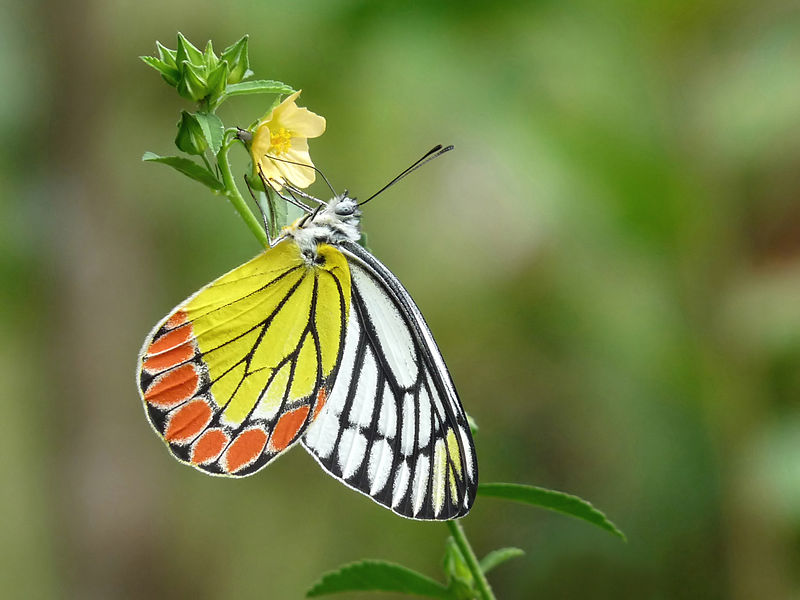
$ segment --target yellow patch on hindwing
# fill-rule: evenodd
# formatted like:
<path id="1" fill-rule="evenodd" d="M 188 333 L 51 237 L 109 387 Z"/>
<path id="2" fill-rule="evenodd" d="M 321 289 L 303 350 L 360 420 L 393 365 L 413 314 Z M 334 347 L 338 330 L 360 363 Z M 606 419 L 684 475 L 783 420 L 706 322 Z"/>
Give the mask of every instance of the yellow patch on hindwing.
<path id="1" fill-rule="evenodd" d="M 452 465 L 448 469 L 448 479 L 452 496 L 453 499 L 458 498 L 456 476 L 459 481 L 463 479 L 461 457 L 455 431 L 451 428 L 447 430 L 446 439 L 446 444 L 448 453 L 452 461 Z"/>

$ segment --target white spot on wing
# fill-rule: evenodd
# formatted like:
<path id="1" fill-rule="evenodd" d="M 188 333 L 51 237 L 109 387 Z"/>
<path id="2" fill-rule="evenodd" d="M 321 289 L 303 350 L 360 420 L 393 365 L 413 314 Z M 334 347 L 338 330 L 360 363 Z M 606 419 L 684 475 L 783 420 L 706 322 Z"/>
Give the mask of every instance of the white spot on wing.
<path id="1" fill-rule="evenodd" d="M 360 333 L 360 327 L 355 313 L 355 309 L 351 306 L 342 359 L 334 385 L 328 398 L 326 404 L 326 409 L 328 406 L 337 414 L 341 414 L 350 385 L 354 368 L 356 349 Z"/>
<path id="2" fill-rule="evenodd" d="M 410 330 L 403 319 L 394 303 L 380 286 L 363 270 L 350 262 L 353 281 L 362 297 L 375 330 L 388 365 L 398 383 L 403 387 L 410 387 L 417 380 L 417 365 L 415 359 L 415 352 Z"/>
<path id="3" fill-rule="evenodd" d="M 416 515 L 420 510 L 424 501 L 427 490 L 429 467 L 429 458 L 424 455 L 420 455 L 416 466 L 412 488 L 412 495 L 413 513 Z"/>
<path id="4" fill-rule="evenodd" d="M 398 506 L 405 497 L 410 477 L 410 470 L 406 461 L 403 461 L 400 465 L 395 476 L 392 497 L 392 507 L 394 508 Z"/>
<path id="5" fill-rule="evenodd" d="M 351 424 L 363 427 L 368 427 L 371 423 L 374 404 L 375 400 L 378 374 L 377 371 L 377 365 L 371 349 L 367 348 L 364 358 L 363 365 L 360 371 L 356 392 L 354 396 L 349 415 L 349 420 Z"/>
<path id="6" fill-rule="evenodd" d="M 379 439 L 373 446 L 370 455 L 368 466 L 368 474 L 371 484 L 369 493 L 373 496 L 380 492 L 385 486 L 390 474 L 393 454 L 389 443 L 384 439 Z"/>
<path id="7" fill-rule="evenodd" d="M 418 446 L 421 450 L 426 447 L 430 441 L 431 435 L 431 401 L 424 387 L 420 390 L 419 397 L 419 437 Z"/>
<path id="8" fill-rule="evenodd" d="M 463 460 L 466 464 L 466 472 L 470 481 L 474 481 L 472 448 L 469 439 L 465 430 L 462 426 L 458 426 L 459 435 L 461 439 L 464 455 Z"/>
<path id="9" fill-rule="evenodd" d="M 416 413 L 414 400 L 412 395 L 408 393 L 404 395 L 403 404 L 403 417 L 401 437 L 401 452 L 406 456 L 411 455 L 414 450 Z"/>
<path id="10" fill-rule="evenodd" d="M 390 389 L 388 383 L 385 383 L 384 386 L 378 424 L 378 431 L 386 437 L 394 438 L 397 432 L 397 410 L 395 398 Z"/>
<path id="11" fill-rule="evenodd" d="M 434 449 L 432 487 L 432 501 L 435 515 L 439 514 L 444 504 L 445 496 L 446 473 L 447 457 L 444 439 L 438 439 L 435 444 Z"/>
<path id="12" fill-rule="evenodd" d="M 308 447 L 321 458 L 325 459 L 329 457 L 332 451 L 336 441 L 340 427 L 340 422 L 335 412 L 326 405 L 316 419 L 309 426 L 305 435 L 305 442 Z"/>
<path id="13" fill-rule="evenodd" d="M 361 465 L 364 460 L 367 440 L 357 429 L 351 428 L 347 428 L 342 434 L 338 450 L 338 460 L 342 473 L 342 477 L 346 479 L 353 475 Z"/>
<path id="14" fill-rule="evenodd" d="M 446 422 L 446 414 L 442 401 L 436 388 L 433 384 L 430 374 L 426 370 L 426 380 L 431 394 L 431 398 L 436 409 L 436 414 L 440 422 Z M 453 411 L 456 412 L 460 412 L 458 408 L 454 406 Z"/>

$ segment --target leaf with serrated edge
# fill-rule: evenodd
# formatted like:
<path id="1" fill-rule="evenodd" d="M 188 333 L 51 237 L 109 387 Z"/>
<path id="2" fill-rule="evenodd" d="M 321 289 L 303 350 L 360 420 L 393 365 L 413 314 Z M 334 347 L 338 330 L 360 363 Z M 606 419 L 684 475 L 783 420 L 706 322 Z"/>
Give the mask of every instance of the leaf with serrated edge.
<path id="1" fill-rule="evenodd" d="M 228 85 L 225 89 L 225 96 L 231 96 L 249 94 L 260 94 L 269 93 L 286 94 L 293 93 L 295 90 L 282 82 L 269 80 L 254 80 Z"/>
<path id="2" fill-rule="evenodd" d="M 424 575 L 403 566 L 383 561 L 369 560 L 346 565 L 335 571 L 324 574 L 321 579 L 307 592 L 306 597 L 316 597 L 330 594 L 353 591 L 377 591 L 392 592 L 452 600 L 453 596 L 442 584 Z"/>
<path id="3" fill-rule="evenodd" d="M 156 162 L 168 165 L 178 171 L 216 191 L 224 189 L 223 185 L 210 171 L 196 163 L 188 159 L 174 156 L 160 156 L 151 152 L 147 152 L 142 156 L 142 160 L 148 162 Z"/>
<path id="4" fill-rule="evenodd" d="M 218 153 L 222 145 L 224 136 L 224 126 L 219 117 L 213 114 L 200 112 L 193 114 L 202 129 L 210 148 L 214 154 Z"/>
<path id="5" fill-rule="evenodd" d="M 485 574 L 501 564 L 511 559 L 522 556 L 526 553 L 522 550 L 514 547 L 507 547 L 492 551 L 483 558 L 480 562 L 481 571 Z"/>
<path id="6" fill-rule="evenodd" d="M 552 510 L 587 521 L 617 536 L 626 541 L 625 535 L 600 511 L 588 502 L 576 496 L 539 487 L 520 484 L 498 483 L 486 483 L 478 485 L 477 495 L 511 500 Z"/>

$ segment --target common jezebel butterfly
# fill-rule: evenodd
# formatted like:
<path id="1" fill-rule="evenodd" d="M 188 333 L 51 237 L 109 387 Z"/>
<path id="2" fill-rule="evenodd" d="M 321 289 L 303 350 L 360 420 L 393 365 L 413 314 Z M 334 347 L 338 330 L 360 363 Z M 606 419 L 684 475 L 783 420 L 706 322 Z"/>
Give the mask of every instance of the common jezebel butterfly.
<path id="1" fill-rule="evenodd" d="M 252 475 L 299 441 L 329 474 L 405 518 L 443 520 L 464 516 L 473 505 L 478 479 L 477 459 L 468 422 L 445 363 L 422 314 L 402 284 L 382 263 L 357 243 L 360 237 L 360 204 L 346 192 L 320 204 L 284 230 L 266 251 L 212 282 L 181 303 L 154 327 L 145 341 L 138 360 L 138 383 L 148 420 L 176 458 L 208 474 L 235 477 Z M 400 175 L 405 175 L 430 157 L 448 150 L 437 147 Z"/>

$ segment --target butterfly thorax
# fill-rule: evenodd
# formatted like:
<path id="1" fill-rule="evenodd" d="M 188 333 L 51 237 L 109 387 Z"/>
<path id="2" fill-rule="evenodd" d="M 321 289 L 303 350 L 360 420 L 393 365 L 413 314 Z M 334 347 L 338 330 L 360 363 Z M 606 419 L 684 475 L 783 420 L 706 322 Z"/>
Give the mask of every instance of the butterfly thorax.
<path id="1" fill-rule="evenodd" d="M 356 200 L 345 193 L 334 197 L 314 214 L 303 216 L 290 225 L 284 228 L 282 237 L 288 237 L 293 238 L 299 247 L 303 256 L 313 261 L 317 254 L 317 248 L 319 244 L 328 244 L 337 245 L 345 241 L 357 242 L 360 237 L 360 211 Z"/>

